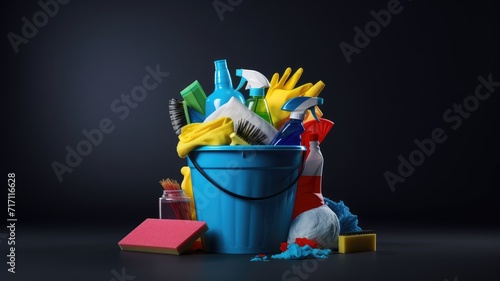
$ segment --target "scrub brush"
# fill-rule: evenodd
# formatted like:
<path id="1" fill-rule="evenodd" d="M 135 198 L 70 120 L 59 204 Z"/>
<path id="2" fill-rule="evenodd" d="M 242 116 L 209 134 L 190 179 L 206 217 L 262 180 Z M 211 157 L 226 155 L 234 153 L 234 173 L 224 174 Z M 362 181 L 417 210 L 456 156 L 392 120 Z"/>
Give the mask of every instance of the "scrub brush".
<path id="1" fill-rule="evenodd" d="M 229 137 L 233 140 L 230 145 L 263 145 L 267 137 L 262 131 L 253 124 L 247 120 L 238 120 L 235 127 L 235 132 L 231 133 Z"/>
<path id="2" fill-rule="evenodd" d="M 177 100 L 179 99 L 172 98 L 169 102 L 169 114 L 171 122 L 174 132 L 178 135 L 180 135 L 182 127 L 188 124 L 188 120 L 187 120 L 184 107 L 184 102 L 181 100 Z"/>

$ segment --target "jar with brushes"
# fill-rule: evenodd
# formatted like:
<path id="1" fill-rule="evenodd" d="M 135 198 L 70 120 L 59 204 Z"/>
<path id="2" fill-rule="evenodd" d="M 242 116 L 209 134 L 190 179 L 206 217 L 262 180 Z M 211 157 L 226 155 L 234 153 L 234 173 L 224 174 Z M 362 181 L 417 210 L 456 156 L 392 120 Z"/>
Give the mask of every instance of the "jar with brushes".
<path id="1" fill-rule="evenodd" d="M 189 220 L 191 219 L 190 202 L 190 197 L 186 196 L 183 190 L 164 190 L 162 197 L 159 198 L 159 219 L 178 219 Z"/>

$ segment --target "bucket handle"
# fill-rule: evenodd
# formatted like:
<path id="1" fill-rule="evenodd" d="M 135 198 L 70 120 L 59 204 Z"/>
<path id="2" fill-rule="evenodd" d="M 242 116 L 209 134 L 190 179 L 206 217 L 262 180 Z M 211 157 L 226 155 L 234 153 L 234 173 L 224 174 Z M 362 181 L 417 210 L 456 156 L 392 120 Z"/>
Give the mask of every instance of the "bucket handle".
<path id="1" fill-rule="evenodd" d="M 271 198 L 276 196 L 290 189 L 294 185 L 296 184 L 303 172 L 306 152 L 302 152 L 302 157 L 300 165 L 300 170 L 297 175 L 297 176 L 287 187 L 280 191 L 270 195 L 262 197 L 251 197 L 245 196 L 232 192 L 221 186 L 207 174 L 203 170 L 193 158 L 187 156 L 191 161 L 200 174 L 204 176 L 209 182 L 219 189 L 225 193 L 229 195 L 240 199 L 249 200 L 263 200 Z"/>

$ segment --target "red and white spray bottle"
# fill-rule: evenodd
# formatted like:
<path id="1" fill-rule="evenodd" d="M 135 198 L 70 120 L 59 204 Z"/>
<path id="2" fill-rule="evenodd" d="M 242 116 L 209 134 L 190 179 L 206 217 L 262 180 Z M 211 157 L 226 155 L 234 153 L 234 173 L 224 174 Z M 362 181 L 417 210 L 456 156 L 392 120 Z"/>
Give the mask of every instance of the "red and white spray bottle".
<path id="1" fill-rule="evenodd" d="M 302 174 L 298 181 L 297 186 L 296 196 L 292 218 L 295 219 L 300 214 L 305 211 L 324 205 L 322 189 L 323 156 L 320 149 L 318 137 L 318 134 L 311 134 L 309 147 L 310 151 L 304 164 L 304 169 Z"/>
<path id="2" fill-rule="evenodd" d="M 298 238 L 306 238 L 315 241 L 322 248 L 338 248 L 338 237 L 340 226 L 337 215 L 324 203 L 324 199 L 322 193 L 322 176 L 324 160 L 319 145 L 318 134 L 314 133 L 310 137 L 309 147 L 310 151 L 304 164 L 304 169 L 302 174 L 298 181 L 294 206 L 292 217 L 292 222 L 290 226 L 287 242 L 292 243 Z"/>

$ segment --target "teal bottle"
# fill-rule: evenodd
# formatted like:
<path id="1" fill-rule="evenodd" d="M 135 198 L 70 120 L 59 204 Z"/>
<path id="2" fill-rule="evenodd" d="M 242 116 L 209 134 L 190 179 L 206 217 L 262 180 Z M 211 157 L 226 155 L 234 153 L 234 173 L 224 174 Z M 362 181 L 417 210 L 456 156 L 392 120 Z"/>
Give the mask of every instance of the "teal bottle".
<path id="1" fill-rule="evenodd" d="M 206 102 L 205 114 L 207 117 L 212 113 L 218 108 L 226 103 L 233 97 L 237 99 L 243 104 L 245 103 L 245 99 L 243 95 L 238 91 L 233 88 L 231 77 L 227 66 L 227 62 L 225 59 L 213 61 L 215 65 L 214 82 L 214 91 L 207 97 Z"/>
<path id="2" fill-rule="evenodd" d="M 255 113 L 262 118 L 268 122 L 268 123 L 273 124 L 271 118 L 268 105 L 267 102 L 264 97 L 264 88 L 250 88 L 249 96 L 251 96 L 246 100 L 245 105 L 249 110 Z"/>

